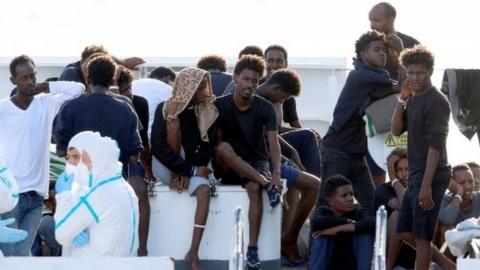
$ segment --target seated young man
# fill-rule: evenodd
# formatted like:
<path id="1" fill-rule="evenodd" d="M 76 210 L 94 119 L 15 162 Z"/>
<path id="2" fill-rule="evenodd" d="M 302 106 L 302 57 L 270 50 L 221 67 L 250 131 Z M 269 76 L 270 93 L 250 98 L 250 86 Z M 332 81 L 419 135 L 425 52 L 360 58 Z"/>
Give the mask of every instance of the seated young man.
<path id="1" fill-rule="evenodd" d="M 376 188 L 375 197 L 375 206 L 377 210 L 382 205 L 384 205 L 388 215 L 387 230 L 387 244 L 386 269 L 392 269 L 397 265 L 404 267 L 408 269 L 414 268 L 415 252 L 401 241 L 396 231 L 396 229 L 401 202 L 407 185 L 408 173 L 408 162 L 406 149 L 400 148 L 395 148 L 390 154 L 387 159 L 387 165 L 390 181 L 383 184 Z"/>
<path id="2" fill-rule="evenodd" d="M 247 55 L 240 58 L 235 67 L 233 76 L 236 87 L 235 93 L 218 98 L 215 103 L 219 111 L 218 126 L 218 140 L 215 156 L 215 173 L 224 183 L 244 186 L 250 199 L 249 216 L 249 245 L 247 253 L 247 266 L 251 269 L 259 269 L 259 264 L 257 243 L 263 209 L 262 198 L 262 188 L 267 190 L 271 206 L 275 207 L 280 201 L 280 191 L 282 187 L 280 177 L 287 178 L 287 187 L 293 187 L 300 190 L 305 195 L 301 203 L 301 211 L 296 211 L 294 220 L 305 220 L 314 203 L 318 183 L 292 166 L 280 165 L 280 149 L 274 108 L 270 102 L 261 97 L 254 95 L 254 91 L 264 71 L 265 63 L 259 56 Z M 289 226 L 283 241 L 283 248 L 290 250 L 295 243 L 300 227 L 294 224 Z M 296 239 L 290 242 L 286 241 L 287 237 Z M 265 138 L 267 136 L 268 146 L 268 152 Z"/>
<path id="3" fill-rule="evenodd" d="M 439 218 L 439 238 L 437 244 L 442 245 L 445 239 L 445 232 L 450 229 L 454 228 L 457 224 L 472 217 L 476 218 L 480 217 L 480 192 L 474 190 L 474 184 L 475 186 L 474 177 L 471 168 L 465 164 L 454 166 L 452 180 L 448 188 L 450 192 L 444 196 L 440 209 Z"/>
<path id="4" fill-rule="evenodd" d="M 341 175 L 337 174 L 332 176 L 325 180 L 324 191 L 328 207 L 318 203 L 310 221 L 313 238 L 310 250 L 309 268 L 317 270 L 331 269 L 354 270 L 370 270 L 373 257 L 373 250 L 375 227 L 375 222 L 367 209 L 354 204 L 353 185 L 348 179 Z"/>
<path id="5" fill-rule="evenodd" d="M 152 127 L 152 155 L 160 161 L 158 171 L 160 175 L 156 175 L 157 179 L 176 188 L 180 192 L 187 188 L 189 193 L 197 198 L 197 206 L 195 214 L 193 235 L 190 249 L 185 258 L 194 270 L 201 269 L 198 254 L 199 247 L 207 219 L 209 209 L 210 191 L 210 184 L 207 178 L 209 174 L 208 165 L 213 155 L 212 138 L 214 134 L 213 124 L 218 116 L 218 111 L 213 104 L 214 97 L 212 93 L 210 74 L 206 71 L 195 68 L 185 68 L 178 74 L 172 95 L 168 100 L 159 104 Z"/>
<path id="6" fill-rule="evenodd" d="M 310 186 L 302 189 L 301 185 L 287 191 L 288 208 L 284 208 L 284 217 L 282 245 L 282 261 L 285 266 L 296 266 L 303 263 L 297 248 L 296 241 L 300 230 L 315 202 L 321 175 L 320 162 L 320 152 L 315 133 L 308 129 L 293 129 L 278 136 L 281 148 L 282 154 L 291 159 L 298 169 L 298 177 L 303 179 L 301 181 Z M 268 80 L 256 89 L 256 93 L 260 96 L 271 102 L 275 109 L 277 121 L 277 127 L 280 128 L 283 116 L 282 105 L 285 99 L 299 95 L 300 91 L 300 79 L 295 71 L 287 69 L 280 69 L 272 73 Z M 289 166 L 286 163 L 281 166 Z M 280 175 L 285 178 L 288 176 Z"/>

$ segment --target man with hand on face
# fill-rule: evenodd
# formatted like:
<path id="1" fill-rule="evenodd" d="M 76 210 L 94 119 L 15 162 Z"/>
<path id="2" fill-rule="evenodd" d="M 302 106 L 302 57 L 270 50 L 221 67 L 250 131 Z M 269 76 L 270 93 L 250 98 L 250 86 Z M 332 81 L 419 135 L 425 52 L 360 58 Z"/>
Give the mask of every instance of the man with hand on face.
<path id="1" fill-rule="evenodd" d="M 174 85 L 172 95 L 167 101 L 160 103 L 157 108 L 154 122 L 152 126 L 152 154 L 161 162 L 158 164 L 154 163 L 157 179 L 181 192 L 186 189 L 190 195 L 196 197 L 197 203 L 195 214 L 191 246 L 185 257 L 193 270 L 202 269 L 200 263 L 198 252 L 208 215 L 210 196 L 210 183 L 207 177 L 210 172 L 208 165 L 213 155 L 213 142 L 215 134 L 214 123 L 218 116 L 218 111 L 213 103 L 215 98 L 212 92 L 212 87 L 209 72 L 195 68 L 185 68 L 179 73 Z"/>
<path id="2" fill-rule="evenodd" d="M 3 127 L 0 133 L 0 160 L 3 160 L 17 182 L 19 190 L 18 204 L 12 211 L 2 214 L 1 219 L 16 218 L 11 227 L 26 230 L 29 234 L 25 240 L 12 244 L 0 244 L 0 248 L 6 256 L 28 256 L 35 237 L 42 213 L 44 199 L 48 198 L 49 172 L 49 150 L 52 131 L 52 125 L 55 117 L 63 103 L 79 96 L 86 89 L 81 83 L 57 81 L 57 82 L 37 83 L 35 63 L 31 58 L 24 54 L 13 59 L 10 64 L 11 81 L 17 88 L 17 93 L 11 97 L 0 101 L 0 121 Z"/>
<path id="3" fill-rule="evenodd" d="M 453 177 L 448 189 L 450 192 L 446 194 L 443 198 L 439 215 L 439 235 L 438 244 L 441 245 L 443 244 L 446 231 L 454 228 L 458 224 L 463 221 L 473 217 L 478 219 L 480 216 L 480 192 L 474 190 L 475 184 L 474 177 L 471 168 L 465 164 L 454 166 L 453 171 Z"/>
<path id="4" fill-rule="evenodd" d="M 446 97 L 431 84 L 431 76 L 433 72 L 434 60 L 432 53 L 422 46 L 418 45 L 410 49 L 405 50 L 400 56 L 401 62 L 406 70 L 407 79 L 402 86 L 400 95 L 394 113 L 391 126 L 392 134 L 398 136 L 408 130 L 408 152 L 409 182 L 403 198 L 398 219 L 397 230 L 401 239 L 407 244 L 416 249 L 416 260 L 415 269 L 424 270 L 429 269 L 432 258 L 443 269 L 455 269 L 455 264 L 442 254 L 432 243 L 436 228 L 440 205 L 451 178 L 451 168 L 448 163 L 446 145 L 446 140 L 448 133 L 450 111 L 450 105 Z"/>

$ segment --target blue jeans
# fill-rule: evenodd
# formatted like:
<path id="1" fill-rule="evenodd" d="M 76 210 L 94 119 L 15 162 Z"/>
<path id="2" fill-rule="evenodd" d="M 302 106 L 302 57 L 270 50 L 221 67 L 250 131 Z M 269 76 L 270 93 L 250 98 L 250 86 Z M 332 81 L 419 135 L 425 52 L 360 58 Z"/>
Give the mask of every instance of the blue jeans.
<path id="1" fill-rule="evenodd" d="M 320 152 L 317 140 L 315 134 L 311 131 L 307 129 L 298 129 L 282 133 L 280 136 L 286 141 L 294 148 L 296 149 L 299 155 L 301 161 L 305 167 L 306 171 L 320 178 L 321 176 L 321 169 Z M 289 156 L 286 157 L 290 158 Z"/>
<path id="2" fill-rule="evenodd" d="M 57 241 L 55 237 L 55 223 L 54 219 L 52 215 L 44 215 L 41 219 L 36 238 L 31 251 L 33 256 L 43 256 L 42 247 L 42 243 L 47 246 L 50 252 L 50 256 L 61 256 L 61 245 Z"/>
<path id="3" fill-rule="evenodd" d="M 322 236 L 316 239 L 312 239 L 310 248 L 309 269 L 316 270 L 327 270 L 332 257 L 334 249 L 334 237 L 328 236 Z M 354 258 L 344 258 L 348 260 L 352 259 L 356 260 L 356 270 L 371 270 L 373 255 L 374 235 L 360 234 L 358 235 L 353 235 L 352 240 Z"/>
<path id="4" fill-rule="evenodd" d="M 11 211 L 1 215 L 1 219 L 15 218 L 15 222 L 10 227 L 24 230 L 28 232 L 27 238 L 22 241 L 15 243 L 0 243 L 0 249 L 5 256 L 30 256 L 30 251 L 37 232 L 42 214 L 44 197 L 33 191 L 22 193 L 20 193 L 18 202 L 15 208 Z"/>
<path id="5" fill-rule="evenodd" d="M 371 214 L 374 215 L 374 198 L 375 188 L 371 174 L 366 162 L 366 159 L 364 155 L 348 153 L 338 149 L 323 147 L 321 159 L 322 161 L 322 175 L 324 180 L 333 175 L 338 174 L 345 176 L 352 182 L 353 189 L 355 197 L 362 207 L 368 209 Z M 324 191 L 325 181 L 322 180 L 320 190 L 320 198 L 324 199 Z M 322 204 L 326 201 L 321 200 Z"/>

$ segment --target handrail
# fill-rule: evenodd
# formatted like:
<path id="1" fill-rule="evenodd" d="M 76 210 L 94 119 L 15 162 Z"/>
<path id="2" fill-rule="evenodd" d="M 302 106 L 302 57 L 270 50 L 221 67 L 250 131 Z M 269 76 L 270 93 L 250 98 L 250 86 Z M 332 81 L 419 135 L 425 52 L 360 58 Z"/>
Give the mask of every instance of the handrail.
<path id="1" fill-rule="evenodd" d="M 235 225 L 234 248 L 231 260 L 230 259 L 229 270 L 242 270 L 245 268 L 244 265 L 244 230 L 243 209 L 239 206 L 234 213 Z"/>
<path id="2" fill-rule="evenodd" d="M 374 270 L 382 270 L 386 269 L 386 248 L 387 226 L 387 213 L 383 205 L 377 210 L 376 217 L 376 233 L 375 237 L 374 256 Z"/>

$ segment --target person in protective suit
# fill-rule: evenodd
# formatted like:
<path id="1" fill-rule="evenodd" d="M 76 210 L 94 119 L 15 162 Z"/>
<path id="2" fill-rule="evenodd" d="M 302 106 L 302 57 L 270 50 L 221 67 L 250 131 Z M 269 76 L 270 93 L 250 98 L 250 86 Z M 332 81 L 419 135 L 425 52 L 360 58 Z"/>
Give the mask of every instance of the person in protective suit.
<path id="1" fill-rule="evenodd" d="M 4 213 L 9 211 L 13 209 L 16 205 L 18 201 L 18 187 L 14 178 L 12 174 L 8 170 L 2 161 L 0 161 L 0 213 Z M 12 243 L 20 241 L 26 238 L 28 234 L 26 231 L 9 227 L 7 227 L 15 222 L 15 218 L 8 218 L 10 219 L 0 220 L 0 243 Z M 0 252 L 0 256 L 2 256 L 1 250 Z"/>
<path id="2" fill-rule="evenodd" d="M 55 232 L 57 240 L 63 247 L 62 256 L 135 256 L 138 245 L 138 222 L 139 218 L 138 199 L 131 187 L 122 176 L 122 165 L 118 160 L 120 151 L 116 142 L 108 137 L 101 137 L 99 133 L 88 131 L 83 131 L 74 136 L 69 143 L 67 154 L 68 160 L 65 171 L 58 179 L 56 185 L 56 196 L 57 206 L 55 216 Z"/>

